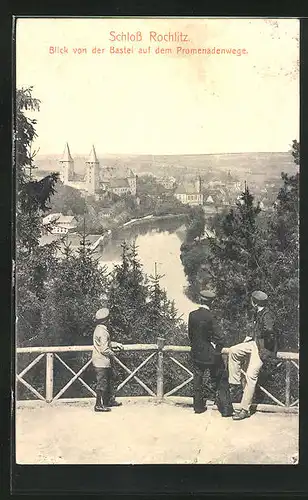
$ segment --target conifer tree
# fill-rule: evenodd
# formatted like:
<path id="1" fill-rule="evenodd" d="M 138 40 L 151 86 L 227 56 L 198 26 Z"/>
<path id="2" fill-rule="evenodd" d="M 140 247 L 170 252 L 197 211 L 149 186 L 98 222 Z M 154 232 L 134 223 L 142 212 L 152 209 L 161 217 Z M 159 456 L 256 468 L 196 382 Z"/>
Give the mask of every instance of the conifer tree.
<path id="1" fill-rule="evenodd" d="M 204 233 L 205 223 L 205 217 L 204 212 L 201 206 L 191 207 L 188 213 L 187 222 L 187 227 L 186 242 L 188 243 L 192 242 L 197 239 L 200 239 Z"/>
<path id="2" fill-rule="evenodd" d="M 39 240 L 41 233 L 41 224 L 42 216 L 48 209 L 48 202 L 53 194 L 58 177 L 57 173 L 53 173 L 38 181 L 33 180 L 32 172 L 35 167 L 34 160 L 35 154 L 32 150 L 32 143 L 36 136 L 35 126 L 37 121 L 26 116 L 27 111 L 39 111 L 40 101 L 32 95 L 32 87 L 16 91 L 15 127 L 14 136 L 16 196 L 16 303 L 18 320 L 17 335 L 17 341 L 21 344 L 36 340 L 39 332 L 42 306 L 45 297 L 44 286 L 49 274 L 53 272 L 55 267 L 56 243 L 43 247 L 39 247 Z"/>
<path id="3" fill-rule="evenodd" d="M 220 234 L 210 240 L 210 252 L 207 263 L 207 269 L 210 276 L 209 283 L 217 292 L 216 306 L 220 310 L 229 339 L 230 343 L 238 342 L 249 327 L 250 297 L 253 290 L 260 288 L 268 291 L 264 271 L 260 262 L 263 249 L 263 244 L 257 222 L 257 218 L 261 211 L 259 205 L 254 203 L 254 198 L 251 194 L 247 185 L 245 183 L 245 189 L 237 201 L 235 207 L 222 217 Z"/>
<path id="4" fill-rule="evenodd" d="M 149 275 L 149 291 L 146 314 L 147 322 L 147 329 L 148 333 L 151 337 L 151 341 L 155 342 L 158 336 L 165 338 L 166 342 L 179 344 L 185 339 L 186 331 L 184 335 L 185 326 L 178 313 L 174 301 L 169 299 L 167 295 L 166 290 L 161 287 L 160 282 L 164 275 L 159 275 L 157 271 L 157 263 L 155 263 L 154 270 L 154 275 Z"/>
<path id="5" fill-rule="evenodd" d="M 105 305 L 105 298 L 108 292 L 108 284 L 106 268 L 101 268 L 87 238 L 86 228 L 80 236 L 80 244 L 75 252 L 70 245 L 66 244 L 63 251 L 63 257 L 58 263 L 57 270 L 51 278 L 48 285 L 48 293 L 46 297 L 44 310 L 42 314 L 42 342 L 49 344 L 75 345 L 91 342 L 93 333 L 95 316 L 96 311 Z"/>
<path id="6" fill-rule="evenodd" d="M 277 327 L 280 335 L 280 350 L 298 349 L 299 321 L 299 171 L 295 175 L 281 174 L 283 184 L 279 191 L 274 210 L 269 217 L 268 232 L 268 242 L 266 259 L 268 263 L 268 274 L 274 290 L 274 296 L 273 307 L 275 311 Z M 300 146 L 298 142 L 293 140 L 292 155 L 295 163 L 298 167 L 300 160 Z"/>
<path id="7" fill-rule="evenodd" d="M 121 341 L 130 343 L 139 342 L 144 338 L 145 334 L 143 322 L 144 314 L 146 308 L 147 288 L 146 278 L 142 271 L 142 267 L 138 259 L 136 244 L 129 245 L 124 241 L 122 244 L 122 260 L 119 265 L 115 265 L 110 277 L 110 291 L 109 298 L 110 320 L 110 327 L 114 337 L 121 337 Z"/>

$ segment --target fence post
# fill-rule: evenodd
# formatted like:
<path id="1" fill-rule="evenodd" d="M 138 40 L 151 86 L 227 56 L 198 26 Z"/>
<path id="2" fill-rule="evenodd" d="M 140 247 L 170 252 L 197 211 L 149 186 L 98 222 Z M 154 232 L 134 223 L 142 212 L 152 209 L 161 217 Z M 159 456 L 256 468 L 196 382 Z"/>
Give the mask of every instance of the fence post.
<path id="1" fill-rule="evenodd" d="M 158 337 L 157 340 L 158 351 L 157 372 L 157 396 L 158 400 L 162 401 L 163 400 L 164 392 L 164 383 L 163 362 L 163 350 L 165 339 L 161 337 Z"/>
<path id="2" fill-rule="evenodd" d="M 53 399 L 53 365 L 54 357 L 53 353 L 46 353 L 46 385 L 45 398 L 48 403 L 52 401 Z"/>
<path id="3" fill-rule="evenodd" d="M 286 379 L 285 398 L 285 403 L 286 407 L 289 407 L 290 405 L 290 383 L 291 373 L 290 375 L 291 369 L 291 364 L 290 360 L 286 360 Z"/>

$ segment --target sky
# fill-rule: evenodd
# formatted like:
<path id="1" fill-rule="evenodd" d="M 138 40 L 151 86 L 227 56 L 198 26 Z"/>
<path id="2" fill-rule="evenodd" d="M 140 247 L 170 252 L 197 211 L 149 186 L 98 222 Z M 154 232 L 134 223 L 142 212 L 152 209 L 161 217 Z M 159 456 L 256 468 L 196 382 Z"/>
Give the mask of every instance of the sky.
<path id="1" fill-rule="evenodd" d="M 43 18 L 27 19 L 17 20 L 16 39 L 16 88 L 34 86 L 33 95 L 42 101 L 40 111 L 28 116 L 37 120 L 36 129 L 38 136 L 33 146 L 41 154 L 61 154 L 67 141 L 73 154 L 87 155 L 94 143 L 98 155 L 111 154 L 193 154 L 251 152 L 281 152 L 289 150 L 292 140 L 299 138 L 299 77 L 298 70 L 299 48 L 299 21 L 295 19 L 240 19 L 152 18 L 144 19 L 112 18 L 76 19 Z M 202 48 L 224 48 L 245 49 L 246 54 L 191 54 L 177 53 L 177 46 L 185 49 Z M 150 32 L 163 35 L 170 33 L 182 34 L 183 41 L 170 42 L 149 40 Z M 113 41 L 109 32 L 134 34 L 139 31 L 143 37 L 141 41 Z M 133 48 L 134 54 L 111 54 L 110 47 Z M 68 53 L 50 53 L 50 47 L 67 48 Z M 157 48 L 162 49 L 171 48 L 172 54 L 155 54 Z M 87 48 L 87 54 L 74 54 L 73 48 Z M 152 53 L 139 54 L 137 49 L 149 47 Z M 104 54 L 92 54 L 94 46 L 104 50 Z"/>

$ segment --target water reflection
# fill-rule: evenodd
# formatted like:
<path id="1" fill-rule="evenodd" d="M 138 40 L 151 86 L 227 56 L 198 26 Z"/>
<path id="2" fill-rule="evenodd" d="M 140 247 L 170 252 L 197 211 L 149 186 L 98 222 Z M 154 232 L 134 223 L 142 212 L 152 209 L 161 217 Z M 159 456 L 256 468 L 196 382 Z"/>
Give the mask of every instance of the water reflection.
<path id="1" fill-rule="evenodd" d="M 176 308 L 183 319 L 187 322 L 189 312 L 195 307 L 195 304 L 188 299 L 184 293 L 184 289 L 187 285 L 187 281 L 185 276 L 180 258 L 180 247 L 184 239 L 185 231 L 185 227 L 182 219 L 174 220 L 142 223 L 137 226 L 126 227 L 114 233 L 112 240 L 107 244 L 101 254 L 100 263 L 107 266 L 110 271 L 113 267 L 113 265 L 119 263 L 121 259 L 121 243 L 125 240 L 128 242 L 136 242 L 139 259 L 143 267 L 144 272 L 149 275 L 154 273 L 154 266 L 156 261 L 158 273 L 165 276 L 161 279 L 161 286 L 166 289 L 169 298 L 175 301 Z"/>

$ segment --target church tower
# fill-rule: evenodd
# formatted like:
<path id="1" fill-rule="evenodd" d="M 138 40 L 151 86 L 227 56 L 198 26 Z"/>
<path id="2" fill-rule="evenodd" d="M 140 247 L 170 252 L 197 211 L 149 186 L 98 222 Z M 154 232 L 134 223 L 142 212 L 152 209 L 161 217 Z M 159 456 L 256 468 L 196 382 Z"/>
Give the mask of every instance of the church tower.
<path id="1" fill-rule="evenodd" d="M 137 176 L 133 173 L 131 169 L 130 168 L 129 174 L 127 178 L 128 184 L 129 182 L 130 191 L 133 196 L 136 196 L 137 190 Z"/>
<path id="2" fill-rule="evenodd" d="M 195 182 L 195 188 L 198 194 L 200 194 L 202 191 L 202 182 L 201 177 L 199 174 Z"/>
<path id="3" fill-rule="evenodd" d="M 74 174 L 74 161 L 71 155 L 68 143 L 66 143 L 63 155 L 61 160 L 60 161 L 61 168 L 60 175 L 60 179 L 63 183 L 64 184 L 68 184 L 70 180 L 73 180 Z"/>
<path id="4" fill-rule="evenodd" d="M 94 194 L 98 191 L 99 187 L 99 162 L 97 158 L 94 146 L 93 144 L 88 160 L 86 162 L 86 182 L 88 191 L 90 194 Z"/>

